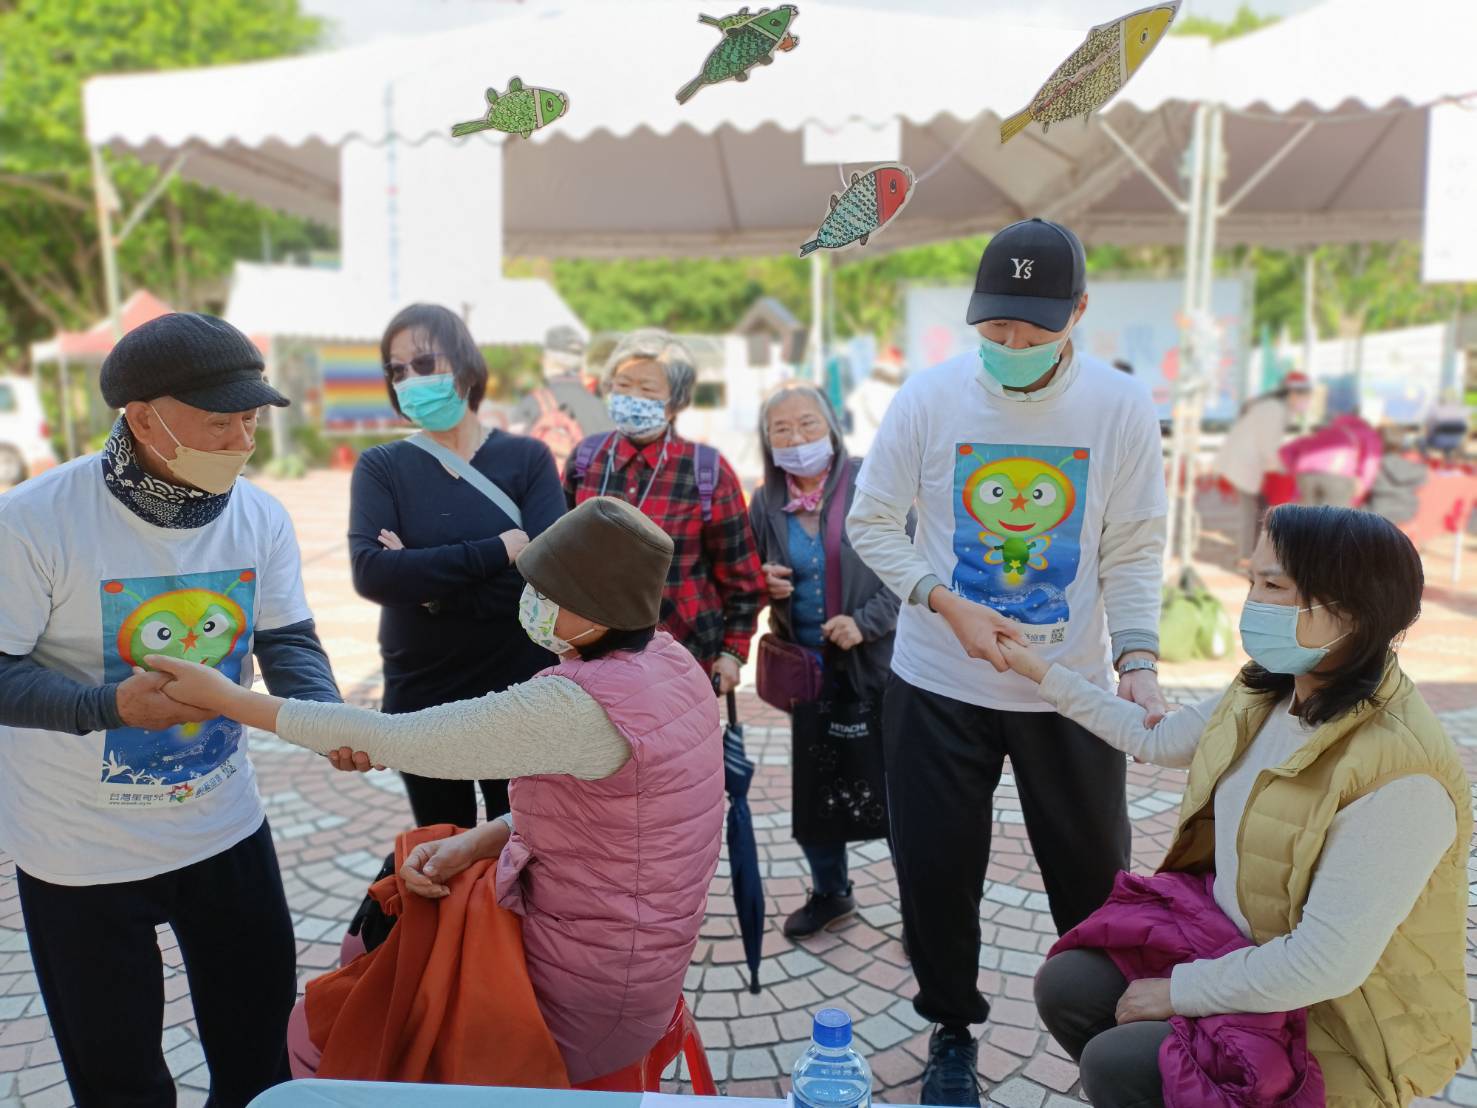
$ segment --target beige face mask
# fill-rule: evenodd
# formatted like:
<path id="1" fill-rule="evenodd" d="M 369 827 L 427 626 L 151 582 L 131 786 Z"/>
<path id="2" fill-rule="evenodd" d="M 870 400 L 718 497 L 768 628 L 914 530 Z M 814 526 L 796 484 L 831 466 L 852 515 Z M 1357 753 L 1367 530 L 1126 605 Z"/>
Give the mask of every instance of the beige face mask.
<path id="1" fill-rule="evenodd" d="M 182 445 L 151 403 L 151 409 L 176 445 L 175 458 L 168 459 L 155 449 L 156 454 L 174 476 L 185 483 L 209 493 L 218 495 L 230 491 L 254 452 L 254 448 L 243 451 L 202 451 Z"/>

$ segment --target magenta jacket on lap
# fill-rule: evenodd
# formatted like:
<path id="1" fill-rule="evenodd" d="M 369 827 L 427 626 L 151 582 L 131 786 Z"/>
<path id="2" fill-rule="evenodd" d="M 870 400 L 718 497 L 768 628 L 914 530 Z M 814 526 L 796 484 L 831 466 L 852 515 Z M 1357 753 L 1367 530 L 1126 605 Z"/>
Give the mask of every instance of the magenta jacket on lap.
<path id="1" fill-rule="evenodd" d="M 515 831 L 498 864 L 498 902 L 522 916 L 526 962 L 541 1012 L 562 1052 L 572 1084 L 606 1075 L 643 1057 L 665 1032 L 675 1009 L 705 913 L 708 888 L 716 868 L 724 815 L 722 742 L 717 700 L 709 679 L 687 650 L 663 632 L 641 653 L 616 653 L 590 662 L 570 661 L 543 672 L 575 681 L 601 706 L 632 748 L 632 758 L 612 777 L 593 782 L 559 774 L 518 778 L 509 787 Z"/>
<path id="2" fill-rule="evenodd" d="M 1291 1013 L 1222 1015 L 1196 1019 L 1174 1016 L 1159 1056 L 1166 1108 L 1319 1108 L 1325 1104 L 1323 1074 L 1308 1051 L 1306 1008 Z M 1130 982 L 1146 978 L 1168 978 L 1175 965 L 1202 959 L 1212 959 L 1251 945 L 1212 899 L 1214 874 L 1196 875 L 1173 873 L 1144 876 L 1121 872 L 1105 905 L 1058 941 L 1049 954 L 1081 948 L 1102 950 Z"/>

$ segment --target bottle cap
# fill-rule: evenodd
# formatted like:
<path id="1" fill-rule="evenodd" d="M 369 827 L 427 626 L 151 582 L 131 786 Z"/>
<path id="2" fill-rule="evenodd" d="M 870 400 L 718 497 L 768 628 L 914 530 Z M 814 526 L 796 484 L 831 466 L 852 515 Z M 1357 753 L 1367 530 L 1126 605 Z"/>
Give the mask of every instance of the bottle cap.
<path id="1" fill-rule="evenodd" d="M 847 1047 L 852 1042 L 852 1025 L 850 1016 L 844 1011 L 836 1008 L 829 1008 L 821 1011 L 814 1017 L 813 1032 L 813 1040 L 819 1046 L 831 1049 Z"/>

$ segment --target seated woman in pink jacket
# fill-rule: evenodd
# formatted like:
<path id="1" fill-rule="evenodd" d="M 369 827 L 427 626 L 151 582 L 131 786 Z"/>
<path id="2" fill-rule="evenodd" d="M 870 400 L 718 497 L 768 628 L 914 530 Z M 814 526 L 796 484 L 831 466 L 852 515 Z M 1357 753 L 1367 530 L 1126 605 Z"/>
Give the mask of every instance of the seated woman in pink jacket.
<path id="1" fill-rule="evenodd" d="M 523 917 L 523 945 L 536 1000 L 575 1085 L 602 1076 L 643 1058 L 669 1025 L 696 942 L 719 852 L 723 788 L 722 742 L 717 703 L 709 678 L 683 647 L 655 629 L 673 548 L 671 539 L 635 508 L 610 497 L 583 502 L 527 546 L 516 562 L 527 583 L 519 619 L 530 637 L 562 659 L 561 664 L 505 691 L 407 714 L 389 715 L 343 705 L 319 705 L 252 693 L 197 664 L 156 657 L 150 663 L 172 676 L 170 696 L 271 732 L 346 766 L 387 766 L 428 777 L 456 780 L 511 778 L 511 816 L 415 849 L 401 875 L 412 892 L 442 896 L 450 879 L 480 858 L 498 858 L 498 902 Z"/>

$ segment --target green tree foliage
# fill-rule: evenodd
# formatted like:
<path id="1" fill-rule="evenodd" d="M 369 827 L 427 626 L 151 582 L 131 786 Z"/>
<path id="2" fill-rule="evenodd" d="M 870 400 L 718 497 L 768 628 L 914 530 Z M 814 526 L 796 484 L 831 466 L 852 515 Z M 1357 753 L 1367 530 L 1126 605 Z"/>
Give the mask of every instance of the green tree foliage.
<path id="1" fill-rule="evenodd" d="M 300 14 L 296 0 L 255 0 L 249 5 L 213 0 L 0 0 L 0 291 L 0 366 L 20 359 L 27 344 L 57 329 L 90 325 L 105 312 L 89 158 L 82 127 L 82 82 L 94 74 L 172 69 L 268 58 L 304 50 L 319 39 L 319 23 Z M 334 232 L 177 179 L 119 249 L 122 294 L 146 286 L 182 309 L 218 306 L 224 278 L 236 257 L 261 257 L 265 240 L 278 252 L 329 243 Z M 154 181 L 159 171 L 125 158 L 107 158 L 124 209 L 128 212 Z"/>
<path id="2" fill-rule="evenodd" d="M 1223 22 L 1200 16 L 1181 17 L 1174 22 L 1172 33 L 1207 37 L 1213 42 L 1220 42 L 1261 28 L 1277 22 L 1279 17 L 1272 15 L 1262 15 L 1255 12 L 1250 6 L 1242 4 L 1230 22 Z"/>

